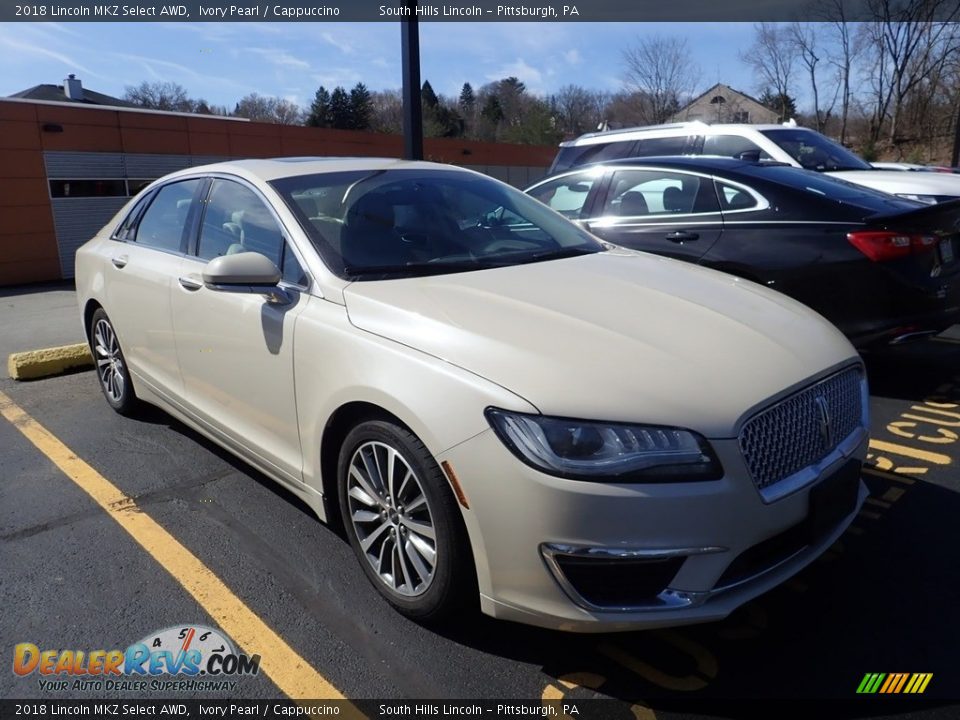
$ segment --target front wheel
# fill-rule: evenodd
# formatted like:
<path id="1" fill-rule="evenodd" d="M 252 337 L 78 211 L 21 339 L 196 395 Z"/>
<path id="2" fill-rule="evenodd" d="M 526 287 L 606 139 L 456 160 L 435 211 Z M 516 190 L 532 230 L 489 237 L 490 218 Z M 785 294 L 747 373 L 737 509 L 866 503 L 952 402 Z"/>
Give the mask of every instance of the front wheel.
<path id="1" fill-rule="evenodd" d="M 348 434 L 341 448 L 338 466 L 338 489 L 341 512 L 350 542 L 369 580 L 387 600 L 405 615 L 421 621 L 441 621 L 466 604 L 475 585 L 475 575 L 465 532 L 456 502 L 439 467 L 418 438 L 405 429 L 385 421 L 368 421 L 357 426 Z"/>
<path id="2" fill-rule="evenodd" d="M 130 377 L 128 368 L 115 331 L 106 313 L 102 308 L 98 308 L 91 319 L 90 332 L 92 351 L 101 388 L 108 403 L 114 410 L 123 415 L 130 415 L 137 406 L 137 400 Z"/>

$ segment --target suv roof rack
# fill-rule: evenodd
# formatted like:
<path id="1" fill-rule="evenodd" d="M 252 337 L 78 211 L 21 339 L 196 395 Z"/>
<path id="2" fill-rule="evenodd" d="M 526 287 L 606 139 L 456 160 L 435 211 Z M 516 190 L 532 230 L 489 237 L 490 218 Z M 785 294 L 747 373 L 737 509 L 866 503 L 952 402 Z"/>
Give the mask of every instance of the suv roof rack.
<path id="1" fill-rule="evenodd" d="M 626 134 L 639 131 L 677 129 L 707 127 L 707 123 L 698 120 L 673 123 L 643 126 L 638 126 L 593 132 L 580 135 L 577 139 L 581 139 L 599 137 L 607 137 L 613 135 Z"/>

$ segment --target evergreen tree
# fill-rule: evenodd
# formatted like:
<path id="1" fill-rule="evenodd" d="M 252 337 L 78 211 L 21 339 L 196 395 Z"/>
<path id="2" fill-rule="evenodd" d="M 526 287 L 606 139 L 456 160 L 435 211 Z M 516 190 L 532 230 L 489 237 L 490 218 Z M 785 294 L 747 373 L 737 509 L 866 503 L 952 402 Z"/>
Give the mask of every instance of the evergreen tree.
<path id="1" fill-rule="evenodd" d="M 778 122 L 785 122 L 792 118 L 796 118 L 797 114 L 795 99 L 789 95 L 785 94 L 778 94 L 767 88 L 758 100 L 766 107 L 778 113 Z"/>
<path id="2" fill-rule="evenodd" d="M 494 95 L 490 95 L 487 99 L 481 111 L 481 116 L 485 119 L 492 123 L 498 123 L 504 119 L 504 115 L 502 107 L 498 98 Z"/>
<path id="3" fill-rule="evenodd" d="M 372 115 L 372 101 L 370 93 L 366 87 L 362 82 L 358 82 L 356 86 L 351 90 L 349 100 L 352 119 L 351 126 L 353 129 L 364 130 L 369 129 L 371 125 Z"/>
<path id="4" fill-rule="evenodd" d="M 311 106 L 306 125 L 313 127 L 330 127 L 331 123 L 331 100 L 330 93 L 321 85 L 315 93 L 315 97 Z"/>
<path id="5" fill-rule="evenodd" d="M 353 120 L 349 95 L 342 86 L 336 87 L 331 95 L 330 106 L 330 113 L 331 127 L 339 129 L 352 129 Z"/>
<path id="6" fill-rule="evenodd" d="M 472 87 L 468 81 L 462 87 L 459 99 L 459 106 L 461 110 L 465 115 L 470 116 L 474 109 L 476 101 L 475 95 Z"/>
<path id="7" fill-rule="evenodd" d="M 439 104 L 439 100 L 437 96 L 429 82 L 430 81 L 425 81 L 422 85 L 421 96 L 423 107 L 432 109 L 437 107 Z"/>

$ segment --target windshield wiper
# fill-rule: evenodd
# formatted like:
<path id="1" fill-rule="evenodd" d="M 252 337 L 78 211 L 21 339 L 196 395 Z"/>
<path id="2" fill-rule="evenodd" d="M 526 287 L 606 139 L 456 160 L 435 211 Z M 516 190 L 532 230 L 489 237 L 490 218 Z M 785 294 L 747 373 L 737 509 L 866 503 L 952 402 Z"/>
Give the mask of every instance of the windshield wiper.
<path id="1" fill-rule="evenodd" d="M 430 275 L 458 272 L 487 268 L 493 266 L 475 261 L 469 262 L 460 261 L 458 262 L 418 262 L 403 264 L 393 264 L 362 266 L 344 266 L 344 273 L 351 279 L 369 279 L 373 276 L 382 277 L 396 277 Z"/>

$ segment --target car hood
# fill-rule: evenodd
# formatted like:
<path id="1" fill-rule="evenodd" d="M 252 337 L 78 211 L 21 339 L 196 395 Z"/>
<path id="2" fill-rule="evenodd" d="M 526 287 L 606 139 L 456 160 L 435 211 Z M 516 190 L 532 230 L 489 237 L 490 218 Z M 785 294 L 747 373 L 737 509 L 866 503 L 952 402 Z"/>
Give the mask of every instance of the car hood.
<path id="1" fill-rule="evenodd" d="M 906 194 L 951 196 L 960 197 L 960 175 L 930 172 L 885 170 L 830 171 L 830 176 L 893 194 Z"/>
<path id="2" fill-rule="evenodd" d="M 643 422 L 688 427 L 714 438 L 735 436 L 739 417 L 777 393 L 831 367 L 858 357 L 846 339 L 822 317 L 788 297 L 735 277 L 661 257 L 618 249 L 595 254 L 532 264 L 440 276 L 353 283 L 344 290 L 348 315 L 354 326 L 438 357 L 506 388 L 530 402 L 544 414 L 602 420 Z"/>

